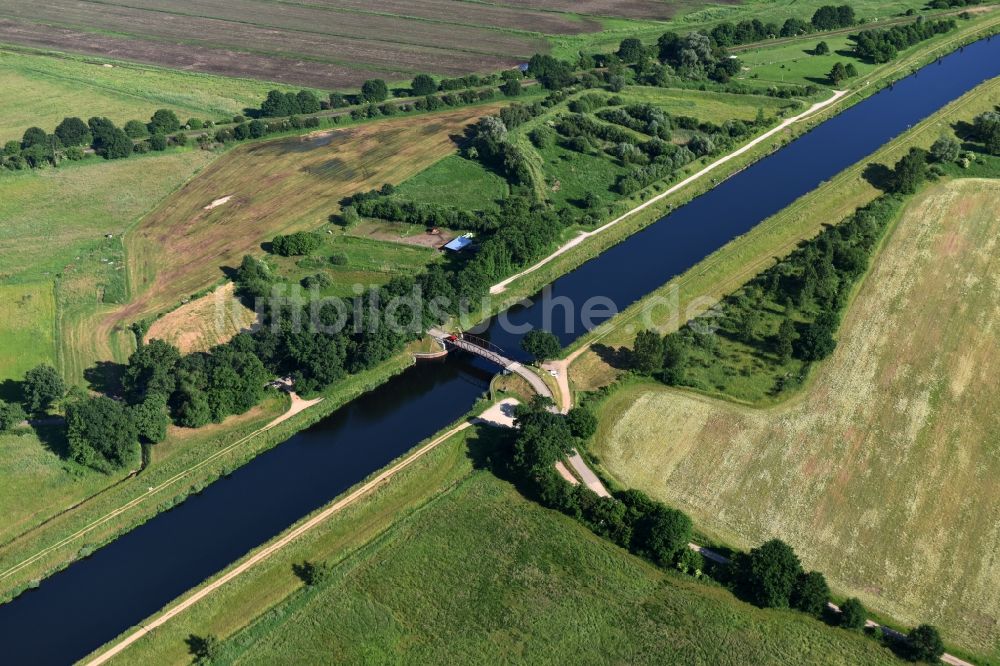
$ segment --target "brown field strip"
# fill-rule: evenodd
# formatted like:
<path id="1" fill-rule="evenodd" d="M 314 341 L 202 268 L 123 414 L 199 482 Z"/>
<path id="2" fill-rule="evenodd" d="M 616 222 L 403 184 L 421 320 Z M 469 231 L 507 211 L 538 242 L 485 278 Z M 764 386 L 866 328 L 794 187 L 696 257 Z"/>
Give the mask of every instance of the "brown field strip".
<path id="1" fill-rule="evenodd" d="M 355 86 L 367 78 L 379 77 L 394 81 L 406 80 L 418 71 L 453 76 L 475 71 L 493 71 L 514 65 L 549 47 L 542 34 L 502 29 L 503 23 L 539 23 L 534 30 L 551 29 L 561 34 L 599 29 L 601 24 L 572 17 L 454 2 L 452 21 L 393 15 L 381 9 L 364 9 L 305 2 L 272 3 L 259 0 L 130 0 L 126 1 L 10 0 L 0 7 L 0 41 L 82 52 L 213 73 L 264 78 L 325 88 Z M 505 18 L 500 25 L 473 23 L 498 14 Z M 444 13 L 439 5 L 433 12 Z"/>
<path id="2" fill-rule="evenodd" d="M 0 42 L 127 60 L 177 69 L 229 76 L 284 82 L 317 87 L 357 87 L 366 79 L 381 77 L 392 80 L 406 78 L 406 73 L 402 71 L 378 71 L 358 65 L 340 65 L 273 55 L 263 55 L 229 48 L 181 43 L 148 41 L 68 28 L 0 18 Z"/>
<path id="3" fill-rule="evenodd" d="M 700 0 L 678 0 L 667 2 L 660 0 L 501 0 L 495 4 L 526 9 L 565 12 L 572 12 L 580 14 L 639 19 L 653 19 L 662 20 L 670 18 L 681 11 L 706 5 Z M 740 0 L 717 0 L 714 4 L 737 4 Z"/>
<path id="4" fill-rule="evenodd" d="M 172 308 L 186 296 L 204 289 L 224 277 L 223 268 L 237 266 L 245 253 L 260 253 L 260 245 L 278 233 L 317 227 L 338 211 L 340 198 L 390 182 L 399 183 L 456 150 L 453 138 L 475 119 L 498 109 L 498 103 L 422 117 L 419 122 L 406 118 L 237 147 L 211 165 L 142 220 L 137 228 L 125 238 L 134 301 L 114 315 L 106 325 L 135 319 Z M 233 197 L 221 206 L 205 210 L 216 198 Z"/>
<path id="5" fill-rule="evenodd" d="M 606 470 L 627 486 L 641 488 L 690 512 L 704 531 L 744 547 L 778 535 L 793 545 L 809 567 L 824 571 L 841 592 L 860 596 L 866 604 L 905 623 L 930 622 L 941 626 L 950 641 L 994 658 L 1000 656 L 1000 557 L 1000 487 L 994 482 L 1000 472 L 1000 413 L 995 383 L 1000 357 L 998 345 L 1000 268 L 997 258 L 999 181 L 967 179 L 929 188 L 908 206 L 846 316 L 836 353 L 819 367 L 808 389 L 792 401 L 770 409 L 749 408 L 651 384 L 634 385 L 618 391 L 607 403 L 595 450 Z"/>
<path id="6" fill-rule="evenodd" d="M 368 0 L 301 0 L 301 4 L 312 6 L 320 5 L 332 9 L 384 14 L 450 23 L 527 31 L 554 35 L 561 34 L 574 34 L 600 31 L 600 23 L 592 19 L 581 19 L 548 11 L 533 11 L 529 9 L 519 9 L 476 2 L 458 2 L 454 0 L 381 0 L 375 5 Z"/>

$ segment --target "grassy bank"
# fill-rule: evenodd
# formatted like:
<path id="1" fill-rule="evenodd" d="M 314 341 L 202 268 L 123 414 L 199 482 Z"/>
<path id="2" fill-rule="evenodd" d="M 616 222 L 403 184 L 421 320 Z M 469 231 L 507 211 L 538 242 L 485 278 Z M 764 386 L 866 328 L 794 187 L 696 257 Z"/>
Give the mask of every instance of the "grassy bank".
<path id="1" fill-rule="evenodd" d="M 659 570 L 593 535 L 573 521 L 530 502 L 487 471 L 474 469 L 470 458 L 481 459 L 493 447 L 489 430 L 470 430 L 453 438 L 366 500 L 337 515 L 300 540 L 120 654 L 117 662 L 180 663 L 190 659 L 185 638 L 212 634 L 226 639 L 220 658 L 227 663 L 270 663 L 274 660 L 309 661 L 314 659 L 449 662 L 468 660 L 558 661 L 586 646 L 599 647 L 603 657 L 638 663 L 716 663 L 729 654 L 756 663 L 889 664 L 892 654 L 859 635 L 829 628 L 797 613 L 759 610 L 735 600 L 728 592 Z M 304 587 L 292 573 L 292 564 L 329 559 L 335 564 L 329 580 L 316 587 Z"/>

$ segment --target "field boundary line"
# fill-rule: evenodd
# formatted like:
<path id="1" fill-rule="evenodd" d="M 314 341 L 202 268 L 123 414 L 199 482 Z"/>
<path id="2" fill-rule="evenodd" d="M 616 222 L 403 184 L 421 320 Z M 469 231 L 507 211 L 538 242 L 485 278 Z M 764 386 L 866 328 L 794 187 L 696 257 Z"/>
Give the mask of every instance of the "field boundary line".
<path id="1" fill-rule="evenodd" d="M 99 666 L 120 653 L 144 636 L 197 603 L 243 573 L 266 560 L 299 537 L 315 528 L 331 517 L 392 478 L 396 474 L 409 466 L 452 436 L 472 426 L 474 421 L 470 419 L 444 433 L 418 449 L 402 461 L 385 470 L 375 477 L 280 538 L 248 558 L 248 559 L 147 624 L 140 624 L 138 629 L 116 644 L 90 661 L 85 662 L 86 666 Z"/>

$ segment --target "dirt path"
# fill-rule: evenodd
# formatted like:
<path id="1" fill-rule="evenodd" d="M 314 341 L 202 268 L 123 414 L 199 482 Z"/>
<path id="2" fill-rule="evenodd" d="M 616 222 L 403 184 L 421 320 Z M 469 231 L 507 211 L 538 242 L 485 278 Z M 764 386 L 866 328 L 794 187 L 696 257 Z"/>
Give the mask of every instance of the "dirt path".
<path id="1" fill-rule="evenodd" d="M 671 195 L 691 183 L 701 178 L 726 163 L 750 150 L 793 124 L 834 103 L 850 92 L 848 90 L 837 91 L 828 99 L 814 104 L 804 112 L 788 119 L 752 140 L 740 148 L 711 163 L 699 171 L 625 213 L 619 217 L 594 230 L 581 233 L 532 266 L 498 283 L 490 288 L 490 294 L 499 294 L 504 292 L 509 285 L 518 279 L 535 271 L 589 238 L 601 234 L 624 220 Z"/>

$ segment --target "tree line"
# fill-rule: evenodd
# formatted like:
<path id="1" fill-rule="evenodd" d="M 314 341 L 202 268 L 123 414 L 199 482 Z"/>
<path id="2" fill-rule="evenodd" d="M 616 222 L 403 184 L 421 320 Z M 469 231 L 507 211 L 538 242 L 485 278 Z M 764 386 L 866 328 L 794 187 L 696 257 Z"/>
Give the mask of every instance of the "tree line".
<path id="1" fill-rule="evenodd" d="M 809 22 L 796 18 L 787 18 L 781 26 L 776 23 L 764 23 L 758 19 L 746 20 L 737 23 L 721 22 L 708 33 L 719 46 L 726 47 L 756 42 L 779 37 L 794 37 L 817 31 L 826 31 L 850 27 L 858 23 L 854 9 L 849 5 L 826 5 L 817 9 Z"/>
<path id="2" fill-rule="evenodd" d="M 862 58 L 874 63 L 885 63 L 895 59 L 900 51 L 920 42 L 955 29 L 958 25 L 954 19 L 946 19 L 927 21 L 920 17 L 916 22 L 905 25 L 899 25 L 877 30 L 863 30 L 855 36 L 855 52 Z"/>
<path id="3" fill-rule="evenodd" d="M 181 124 L 175 113 L 168 109 L 158 109 L 146 123 L 132 119 L 120 128 L 106 117 L 92 117 L 86 123 L 78 117 L 65 117 L 50 134 L 38 127 L 30 127 L 24 132 L 21 141 L 9 141 L 3 146 L 2 165 L 12 170 L 58 165 L 62 159 L 77 160 L 83 159 L 88 148 L 105 159 L 124 159 L 135 153 L 143 153 L 152 150 L 164 150 L 170 144 L 185 145 L 187 137 L 182 134 L 171 135 L 181 130 Z M 188 122 L 202 123 L 194 118 Z"/>

